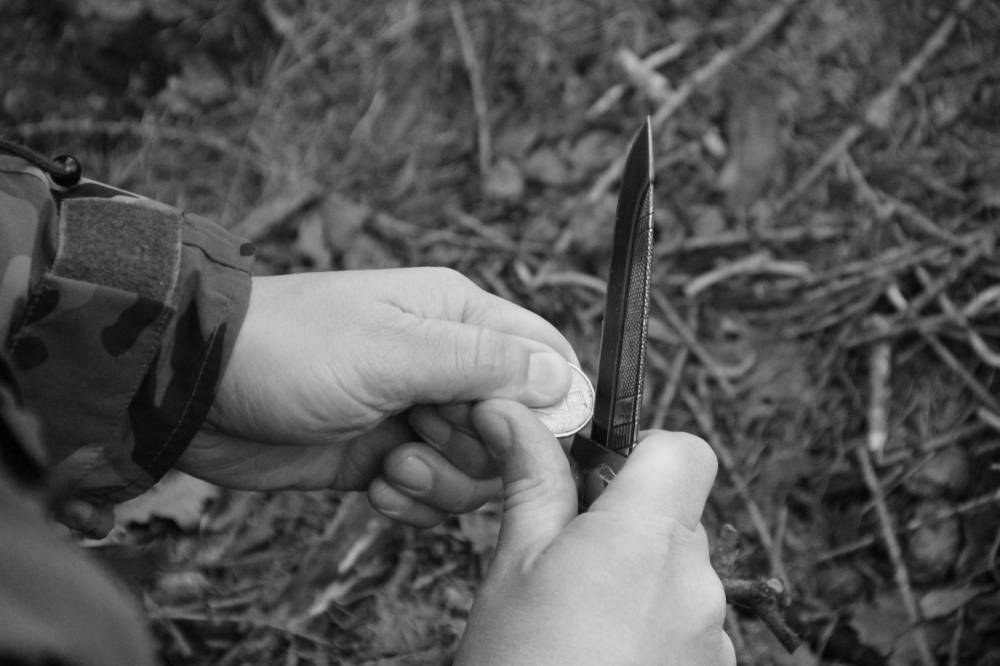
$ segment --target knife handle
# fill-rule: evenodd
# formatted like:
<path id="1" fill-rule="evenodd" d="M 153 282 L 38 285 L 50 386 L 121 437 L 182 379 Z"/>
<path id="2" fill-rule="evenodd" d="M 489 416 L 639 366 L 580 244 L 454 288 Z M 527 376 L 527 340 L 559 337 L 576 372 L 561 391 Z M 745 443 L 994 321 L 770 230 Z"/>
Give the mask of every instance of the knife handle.
<path id="1" fill-rule="evenodd" d="M 580 510 L 585 511 L 590 505 L 603 491 L 608 484 L 622 467 L 627 459 L 625 455 L 596 443 L 591 439 L 581 434 L 576 434 L 571 449 L 572 456 L 578 464 L 581 471 L 581 482 L 578 490 Z"/>

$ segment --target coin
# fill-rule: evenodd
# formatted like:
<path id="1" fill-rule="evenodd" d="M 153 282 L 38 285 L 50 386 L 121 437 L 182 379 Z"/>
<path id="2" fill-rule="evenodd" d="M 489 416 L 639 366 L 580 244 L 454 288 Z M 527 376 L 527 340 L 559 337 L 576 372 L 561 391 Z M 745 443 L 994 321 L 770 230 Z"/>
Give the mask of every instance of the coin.
<path id="1" fill-rule="evenodd" d="M 569 391 L 563 400 L 551 406 L 533 409 L 540 419 L 556 437 L 566 437 L 574 434 L 581 430 L 588 422 L 592 416 L 595 399 L 595 392 L 592 384 L 589 379 L 580 368 L 571 365 L 572 373 L 572 381 Z"/>

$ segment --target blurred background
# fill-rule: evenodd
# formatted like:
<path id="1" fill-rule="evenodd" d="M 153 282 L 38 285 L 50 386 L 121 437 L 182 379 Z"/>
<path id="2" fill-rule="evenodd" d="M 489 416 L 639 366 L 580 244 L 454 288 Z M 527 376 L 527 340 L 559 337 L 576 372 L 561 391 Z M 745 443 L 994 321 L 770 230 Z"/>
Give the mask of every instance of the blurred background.
<path id="1" fill-rule="evenodd" d="M 990 0 L 500 1 L 322 0 L 6 0 L 0 7 L 0 119 L 3 132 L 48 154 L 71 153 L 83 162 L 86 175 L 214 218 L 258 244 L 258 274 L 442 264 L 460 270 L 485 288 L 539 312 L 563 330 L 594 377 L 618 174 L 629 139 L 648 114 L 655 128 L 657 229 L 645 426 L 696 432 L 715 446 L 722 467 L 704 519 L 711 535 L 730 522 L 741 532 L 738 575 L 780 577 L 793 600 L 787 614 L 807 642 L 788 656 L 759 621 L 733 608 L 727 622 L 743 664 L 1000 664 L 1000 382 L 1000 272 L 996 244 L 1000 206 L 1000 5 Z M 421 533 L 374 515 L 363 497 L 326 492 L 231 493 L 174 475 L 148 496 L 121 509 L 116 539 L 90 547 L 130 582 L 146 607 L 166 664 L 448 664 L 494 545 L 500 509 L 494 504 Z"/>

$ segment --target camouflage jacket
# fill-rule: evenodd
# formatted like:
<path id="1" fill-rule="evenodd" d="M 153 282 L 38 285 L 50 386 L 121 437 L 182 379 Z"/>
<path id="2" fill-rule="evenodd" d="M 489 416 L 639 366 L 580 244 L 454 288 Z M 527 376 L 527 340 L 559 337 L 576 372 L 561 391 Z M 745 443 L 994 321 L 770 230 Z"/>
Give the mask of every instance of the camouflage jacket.
<path id="1" fill-rule="evenodd" d="M 135 602 L 72 545 L 49 529 L 42 516 L 55 491 L 96 505 L 108 505 L 142 493 L 172 466 L 203 422 L 247 308 L 253 248 L 207 220 L 88 180 L 68 188 L 57 186 L 43 170 L 20 158 L 0 152 L 0 326 L 5 342 L 0 358 L 0 621 L 0 664 L 153 664 L 152 644 Z"/>
<path id="2" fill-rule="evenodd" d="M 253 248 L 204 218 L 87 180 L 69 188 L 58 187 L 45 172 L 20 158 L 0 152 L 0 330 L 4 331 L 6 355 L 24 405 L 37 416 L 52 478 L 81 498 L 100 505 L 129 499 L 149 488 L 173 465 L 203 422 L 248 304 Z"/>

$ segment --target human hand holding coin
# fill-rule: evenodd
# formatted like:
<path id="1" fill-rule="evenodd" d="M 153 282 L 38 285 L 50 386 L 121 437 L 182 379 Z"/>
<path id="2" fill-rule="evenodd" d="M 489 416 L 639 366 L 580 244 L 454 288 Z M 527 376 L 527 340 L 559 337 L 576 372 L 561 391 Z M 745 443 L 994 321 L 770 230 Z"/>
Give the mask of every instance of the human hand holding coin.
<path id="1" fill-rule="evenodd" d="M 447 405 L 419 406 L 408 411 L 408 423 L 423 441 L 405 444 L 390 452 L 383 464 L 383 477 L 368 491 L 374 505 L 384 512 L 384 499 L 373 495 L 385 486 L 404 487 L 407 494 L 427 507 L 419 520 L 413 520 L 412 509 L 407 522 L 430 526 L 441 521 L 450 513 L 461 513 L 471 511 L 499 495 L 502 488 L 497 467 L 471 422 L 472 403 L 452 403 Z M 572 365 L 572 383 L 566 397 L 555 405 L 531 410 L 555 437 L 568 438 L 584 427 L 590 419 L 594 403 L 594 389 L 589 379 L 578 367 Z M 426 480 L 419 488 L 414 486 L 414 465 L 427 469 Z"/>
<path id="2" fill-rule="evenodd" d="M 588 423 L 593 413 L 595 396 L 595 390 L 589 379 L 579 367 L 570 364 L 572 372 L 572 381 L 569 391 L 564 399 L 552 406 L 531 409 L 556 438 L 568 437 L 576 434 Z"/>

